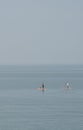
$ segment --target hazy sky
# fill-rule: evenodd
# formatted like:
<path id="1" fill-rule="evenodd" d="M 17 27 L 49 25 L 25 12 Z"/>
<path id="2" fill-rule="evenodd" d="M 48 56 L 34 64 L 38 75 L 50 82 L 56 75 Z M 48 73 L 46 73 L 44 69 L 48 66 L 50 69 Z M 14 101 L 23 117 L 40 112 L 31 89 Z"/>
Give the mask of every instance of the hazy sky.
<path id="1" fill-rule="evenodd" d="M 1 0 L 0 3 L 0 64 L 83 64 L 83 0 Z"/>

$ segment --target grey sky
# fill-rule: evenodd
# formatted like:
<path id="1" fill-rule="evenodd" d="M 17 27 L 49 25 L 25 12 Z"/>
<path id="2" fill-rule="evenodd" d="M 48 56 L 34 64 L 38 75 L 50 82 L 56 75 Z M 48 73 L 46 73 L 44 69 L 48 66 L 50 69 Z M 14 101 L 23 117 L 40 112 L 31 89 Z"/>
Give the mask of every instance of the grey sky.
<path id="1" fill-rule="evenodd" d="M 83 0 L 1 0 L 0 3 L 0 64 L 83 64 Z"/>

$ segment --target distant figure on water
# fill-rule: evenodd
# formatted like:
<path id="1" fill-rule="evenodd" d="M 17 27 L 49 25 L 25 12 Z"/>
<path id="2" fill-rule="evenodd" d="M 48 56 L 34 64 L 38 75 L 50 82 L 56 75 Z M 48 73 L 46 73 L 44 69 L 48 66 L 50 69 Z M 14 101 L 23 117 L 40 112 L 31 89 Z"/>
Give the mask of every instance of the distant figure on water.
<path id="1" fill-rule="evenodd" d="M 45 86 L 43 82 L 42 85 L 41 90 L 44 91 L 45 89 L 45 87 L 43 86 Z"/>
<path id="2" fill-rule="evenodd" d="M 44 89 L 44 83 L 42 83 L 42 89 Z"/>
<path id="3" fill-rule="evenodd" d="M 69 83 L 67 81 L 66 87 L 69 88 Z"/>
<path id="4" fill-rule="evenodd" d="M 36 89 L 43 91 L 48 89 L 46 87 L 45 89 L 45 84 L 43 82 L 42 85 L 38 88 Z"/>
<path id="5" fill-rule="evenodd" d="M 67 82 L 65 86 L 65 89 L 71 89 L 71 88 L 68 82 Z"/>

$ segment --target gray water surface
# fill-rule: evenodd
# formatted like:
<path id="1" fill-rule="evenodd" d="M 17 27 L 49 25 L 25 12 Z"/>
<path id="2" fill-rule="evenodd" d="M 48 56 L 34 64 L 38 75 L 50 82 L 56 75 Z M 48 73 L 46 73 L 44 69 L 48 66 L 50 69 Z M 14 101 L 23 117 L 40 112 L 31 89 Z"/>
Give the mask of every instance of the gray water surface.
<path id="1" fill-rule="evenodd" d="M 79 66 L 68 66 L 66 67 L 62 66 L 58 66 L 42 67 L 40 66 L 37 70 L 37 67 L 30 67 L 20 66 L 22 67 L 14 66 L 1 66 L 0 69 L 0 130 L 83 130 L 83 68 Z M 47 89 L 46 91 L 40 91 L 35 88 L 37 88 L 41 86 L 42 82 L 44 82 Z M 63 88 L 66 82 L 70 82 L 71 89 L 67 90 Z"/>

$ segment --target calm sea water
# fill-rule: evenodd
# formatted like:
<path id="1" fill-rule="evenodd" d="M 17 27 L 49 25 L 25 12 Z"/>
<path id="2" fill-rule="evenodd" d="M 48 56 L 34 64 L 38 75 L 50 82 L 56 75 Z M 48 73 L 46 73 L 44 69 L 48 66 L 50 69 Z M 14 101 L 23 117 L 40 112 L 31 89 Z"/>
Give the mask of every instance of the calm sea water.
<path id="1" fill-rule="evenodd" d="M 71 66 L 60 66 L 56 65 L 58 66 L 0 66 L 0 130 L 83 130 L 83 66 L 79 66 L 75 65 Z M 41 86 L 42 82 L 44 82 L 47 89 L 46 91 L 40 91 L 35 88 L 37 88 Z M 64 89 L 65 83 L 69 82 L 71 89 L 68 90 Z"/>

